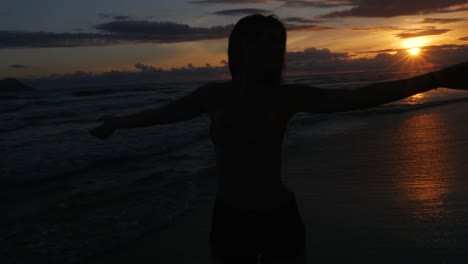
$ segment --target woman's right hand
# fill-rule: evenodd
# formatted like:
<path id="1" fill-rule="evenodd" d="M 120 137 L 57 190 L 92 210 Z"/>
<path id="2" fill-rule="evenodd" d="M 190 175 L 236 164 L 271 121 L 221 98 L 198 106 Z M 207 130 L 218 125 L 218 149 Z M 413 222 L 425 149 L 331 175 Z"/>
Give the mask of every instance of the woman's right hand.
<path id="1" fill-rule="evenodd" d="M 109 116 L 105 116 L 98 119 L 98 121 L 102 122 L 102 124 L 89 131 L 92 135 L 98 138 L 103 139 L 107 138 L 112 135 L 117 128 L 116 124 L 116 120 L 118 117 Z"/>
<path id="2" fill-rule="evenodd" d="M 440 85 L 442 87 L 449 88 L 453 89 L 468 90 L 468 61 L 463 63 L 457 64 L 443 69 L 432 73 L 435 79 Z"/>

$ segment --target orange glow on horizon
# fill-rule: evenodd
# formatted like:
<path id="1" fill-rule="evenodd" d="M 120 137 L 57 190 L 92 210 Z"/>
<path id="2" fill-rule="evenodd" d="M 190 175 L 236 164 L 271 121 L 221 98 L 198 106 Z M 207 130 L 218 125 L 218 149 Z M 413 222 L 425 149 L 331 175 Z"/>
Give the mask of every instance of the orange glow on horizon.
<path id="1" fill-rule="evenodd" d="M 408 49 L 413 49 L 420 48 L 423 46 L 427 45 L 428 41 L 427 38 L 421 37 L 415 37 L 417 38 L 412 38 L 405 40 L 402 44 L 403 48 Z"/>

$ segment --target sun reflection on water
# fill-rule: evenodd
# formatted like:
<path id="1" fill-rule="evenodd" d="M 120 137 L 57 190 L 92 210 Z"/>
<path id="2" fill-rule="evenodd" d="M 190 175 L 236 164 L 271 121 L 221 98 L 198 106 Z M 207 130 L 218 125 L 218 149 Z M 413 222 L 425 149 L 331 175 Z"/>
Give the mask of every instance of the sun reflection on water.
<path id="1" fill-rule="evenodd" d="M 429 114 L 419 114 L 407 119 L 398 131 L 400 150 L 400 159 L 395 168 L 398 173 L 397 185 L 401 193 L 401 201 L 417 219 L 436 221 L 441 220 L 447 216 L 448 212 L 447 206 L 445 202 L 445 198 L 449 192 L 447 174 L 451 170 L 449 153 L 445 144 L 447 135 L 444 130 L 444 120 L 436 113 Z"/>
<path id="2" fill-rule="evenodd" d="M 411 96 L 407 99 L 407 103 L 411 104 L 412 105 L 418 104 L 422 102 L 420 101 L 425 98 L 425 94 L 423 93 L 418 93 L 420 94 L 416 94 L 412 96 Z"/>

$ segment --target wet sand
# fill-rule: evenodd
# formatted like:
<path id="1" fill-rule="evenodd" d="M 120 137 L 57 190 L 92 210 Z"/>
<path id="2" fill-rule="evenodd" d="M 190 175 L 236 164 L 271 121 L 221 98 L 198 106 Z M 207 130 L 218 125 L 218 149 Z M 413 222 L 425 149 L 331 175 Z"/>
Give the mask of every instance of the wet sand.
<path id="1" fill-rule="evenodd" d="M 296 194 L 298 205 L 306 226 L 308 263 L 409 263 L 468 263 L 468 121 L 468 104 L 458 103 L 412 112 L 360 117 L 358 122 L 354 120 L 328 121 L 315 128 L 308 128 L 295 138 L 294 143 L 284 148 L 283 175 L 286 183 Z M 208 241 L 216 183 L 209 175 L 204 182 L 204 191 L 196 206 L 163 230 L 148 234 L 124 247 L 119 248 L 90 259 L 83 263 L 210 263 Z"/>

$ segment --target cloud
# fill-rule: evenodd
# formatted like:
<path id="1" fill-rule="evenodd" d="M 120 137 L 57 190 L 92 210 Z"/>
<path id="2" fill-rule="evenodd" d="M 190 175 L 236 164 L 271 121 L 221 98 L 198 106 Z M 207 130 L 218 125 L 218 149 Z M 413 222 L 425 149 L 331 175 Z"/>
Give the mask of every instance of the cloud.
<path id="1" fill-rule="evenodd" d="M 313 20 L 300 17 L 287 17 L 284 19 L 282 19 L 287 30 L 290 31 L 317 31 L 335 29 L 332 27 L 322 26 L 311 24 L 314 23 L 322 23 L 322 21 Z"/>
<path id="2" fill-rule="evenodd" d="M 11 64 L 13 65 L 8 65 L 12 68 L 18 68 L 18 69 L 30 67 L 26 65 L 15 64 Z"/>
<path id="3" fill-rule="evenodd" d="M 108 18 L 114 16 L 112 14 L 100 13 L 98 13 L 97 16 L 102 19 Z"/>
<path id="4" fill-rule="evenodd" d="M 197 4 L 234 4 L 232 5 L 241 4 L 258 4 L 272 2 L 283 2 L 283 7 L 296 7 L 300 8 L 304 7 L 327 8 L 332 8 L 352 5 L 351 1 L 345 0 L 297 0 L 292 1 L 286 0 L 198 0 L 194 1 L 190 1 L 190 3 Z"/>
<path id="5" fill-rule="evenodd" d="M 94 73 L 80 70 L 69 74 L 54 74 L 42 77 L 26 78 L 20 80 L 36 88 L 44 87 L 77 86 L 77 84 L 83 86 L 91 86 L 107 84 L 125 84 L 148 83 L 179 81 L 208 80 L 216 80 L 229 78 L 229 72 L 227 64 L 220 66 L 212 66 L 208 64 L 199 67 L 189 64 L 184 67 L 168 69 L 157 68 L 153 66 L 140 63 L 134 65 L 135 71 L 119 71 L 115 70 L 99 73 Z"/>
<path id="6" fill-rule="evenodd" d="M 119 39 L 114 36 L 110 36 L 96 33 L 62 33 L 40 32 L 10 31 L 0 31 L 0 48 L 21 48 L 44 47 L 66 47 L 89 46 L 99 46 L 119 43 Z"/>
<path id="7" fill-rule="evenodd" d="M 438 52 L 438 53 L 450 51 L 450 53 L 453 53 L 453 51 L 457 51 L 457 52 L 461 51 L 462 52 L 458 54 L 464 53 L 468 54 L 468 45 L 445 44 L 443 45 L 434 45 L 424 46 L 420 48 L 423 53 L 426 52 L 430 54 L 431 54 L 431 58 L 434 59 L 439 56 L 434 56 L 433 54 L 434 52 Z M 389 53 L 393 53 L 405 51 L 406 53 L 408 49 L 403 48 L 401 49 L 393 49 L 373 50 L 356 52 L 359 54 L 370 54 Z M 457 59 L 451 58 L 449 58 L 447 63 L 445 64 L 447 65 L 451 64 L 456 63 Z M 444 57 L 448 54 L 440 54 L 440 57 Z M 461 60 L 465 60 L 462 55 Z M 441 59 L 436 59 L 439 60 Z M 454 62 L 449 62 L 452 61 Z"/>
<path id="8" fill-rule="evenodd" d="M 331 12 L 322 16 L 326 18 L 349 17 L 389 17 L 409 15 L 427 14 L 432 13 L 445 13 L 463 11 L 468 10 L 468 0 L 409 0 L 411 1 L 403 0 L 295 0 L 291 1 L 285 0 L 194 0 L 189 3 L 198 4 L 230 4 L 234 5 L 247 4 L 258 4 L 272 2 L 283 2 L 282 7 L 301 8 L 307 7 L 316 8 L 329 8 L 350 7 L 349 9 Z"/>
<path id="9" fill-rule="evenodd" d="M 446 45 L 433 45 L 421 47 L 421 54 L 426 62 L 432 64 L 437 66 L 435 67 L 442 67 L 447 66 L 465 61 L 468 56 L 468 45 L 444 44 Z M 386 50 L 363 51 L 357 53 L 378 54 L 387 53 L 399 54 L 403 56 L 407 56 L 407 49 L 384 49 Z M 425 56 L 426 53 L 429 56 Z"/>
<path id="10" fill-rule="evenodd" d="M 423 69 L 431 69 L 444 67 L 458 63 L 464 62 L 468 56 L 468 45 L 436 45 L 432 46 L 427 46 L 422 48 L 419 64 L 408 63 L 410 58 L 406 49 L 391 49 L 376 51 L 364 51 L 360 53 L 375 53 L 373 57 L 358 58 L 347 53 L 341 53 L 333 52 L 327 49 L 322 49 L 310 48 L 303 51 L 295 52 L 288 52 L 286 56 L 286 61 L 287 65 L 286 72 L 292 73 L 295 72 L 332 72 L 355 71 L 390 71 L 413 70 L 415 65 L 419 65 Z"/>
<path id="11" fill-rule="evenodd" d="M 463 37 L 458 40 L 467 41 L 468 41 L 468 35 L 467 37 Z"/>
<path id="12" fill-rule="evenodd" d="M 307 1 L 303 1 L 298 0 L 294 1 L 281 1 L 284 2 L 283 7 L 292 7 L 301 8 L 305 7 L 320 8 L 334 8 L 338 7 L 349 6 L 353 4 L 349 1 L 345 0 L 325 0 Z"/>
<path id="13" fill-rule="evenodd" d="M 314 71 L 334 71 L 338 65 L 347 60 L 351 57 L 346 53 L 338 53 L 332 52 L 328 49 L 307 48 L 303 51 L 293 52 L 287 52 L 286 56 L 287 70 L 291 72 Z"/>
<path id="14" fill-rule="evenodd" d="M 300 8 L 308 7 L 315 8 L 334 8 L 349 7 L 349 9 L 331 12 L 321 16 L 327 18 L 350 17 L 389 17 L 437 13 L 445 13 L 463 11 L 468 10 L 468 0 L 448 0 L 444 1 L 438 0 L 354 0 L 296 0 L 292 1 L 282 0 L 197 0 L 190 2 L 196 4 L 256 4 L 272 2 L 283 2 L 283 7 Z"/>
<path id="15" fill-rule="evenodd" d="M 37 32 L 19 31 L 0 31 L 0 49 L 5 48 L 31 48 L 64 47 L 99 46 L 125 44 L 154 43 L 172 43 L 227 38 L 232 30 L 233 24 L 223 26 L 203 27 L 192 27 L 186 24 L 182 24 L 171 22 L 157 22 L 145 20 L 122 20 L 104 23 L 94 26 L 100 32 L 96 33 L 88 33 L 84 32 L 70 33 Z M 289 31 L 314 31 L 331 29 L 333 28 L 314 25 L 307 25 L 285 24 Z"/>
<path id="16" fill-rule="evenodd" d="M 400 30 L 402 29 L 397 27 L 391 26 L 379 26 L 375 27 L 366 27 L 356 28 L 352 28 L 352 30 L 359 31 L 379 31 L 396 30 Z"/>
<path id="17" fill-rule="evenodd" d="M 437 23 L 444 24 L 457 22 L 466 21 L 466 19 L 462 18 L 422 18 L 424 19 L 420 22 L 423 23 Z"/>
<path id="18" fill-rule="evenodd" d="M 385 49 L 381 50 L 377 50 L 363 51 L 357 52 L 359 54 L 371 54 L 375 53 L 373 54 L 384 53 L 393 53 L 398 52 L 403 50 L 407 50 L 405 49 Z"/>
<path id="19" fill-rule="evenodd" d="M 232 16 L 245 15 L 260 14 L 264 14 L 269 13 L 272 11 L 262 9 L 248 8 L 244 8 L 242 9 L 232 9 L 215 12 L 213 14 L 217 15 Z"/>
<path id="20" fill-rule="evenodd" d="M 123 34 L 122 37 L 135 40 L 143 40 L 165 42 L 174 42 L 221 38 L 228 36 L 234 25 L 220 26 L 216 26 L 208 28 L 196 27 L 192 27 L 186 24 L 181 24 L 170 22 L 156 22 L 144 20 L 131 20 L 129 21 L 114 21 L 97 25 L 95 28 L 103 32 L 118 34 Z"/>
<path id="21" fill-rule="evenodd" d="M 80 84 L 84 86 L 106 84 L 125 84 L 167 82 L 173 81 L 210 80 L 228 79 L 230 77 L 226 61 L 222 60 L 221 66 L 212 66 L 207 64 L 203 66 L 196 66 L 189 64 L 184 67 L 168 69 L 162 69 L 140 63 L 134 65 L 136 71 L 111 71 L 100 73 L 94 73 L 83 71 L 78 71 L 74 73 L 58 75 L 57 74 L 36 78 L 22 78 L 21 80 L 34 87 L 69 86 Z M 320 49 L 312 47 L 302 51 L 286 52 L 286 75 L 316 73 L 356 71 L 382 72 L 408 70 L 414 70 L 414 68 L 406 68 L 415 64 L 408 63 L 408 52 L 404 49 L 392 49 L 376 51 L 365 51 L 361 53 L 376 53 L 373 57 L 358 58 L 345 52 L 333 52 L 328 49 Z M 463 62 L 468 56 L 468 45 L 439 45 L 422 47 L 420 65 L 422 70 L 431 70 Z M 427 53 L 431 56 L 423 56 Z"/>
<path id="22" fill-rule="evenodd" d="M 445 45 L 435 45 L 423 47 L 422 52 L 426 52 L 431 56 L 427 56 L 427 59 L 432 63 L 436 65 L 444 66 L 448 66 L 457 63 L 465 62 L 468 55 L 468 45 L 463 45 L 447 44 Z"/>
<path id="23" fill-rule="evenodd" d="M 197 27 L 192 27 L 186 24 L 181 24 L 170 22 L 156 22 L 144 20 L 132 20 L 130 21 L 114 21 L 98 25 L 95 27 L 100 31 L 113 34 L 123 40 L 138 42 L 146 42 L 163 43 L 180 42 L 201 40 L 216 39 L 224 38 L 228 36 L 234 25 L 220 26 L 216 26 L 207 28 Z"/>
<path id="24" fill-rule="evenodd" d="M 453 30 L 451 29 L 439 29 L 433 26 L 428 26 L 416 29 L 415 28 L 409 29 L 402 28 L 391 26 L 379 26 L 375 27 L 370 27 L 352 28 L 352 30 L 359 31 L 392 31 L 397 30 L 402 31 L 399 33 L 394 35 L 398 38 L 403 39 L 423 36 L 436 35 L 440 35 Z"/>
<path id="25" fill-rule="evenodd" d="M 63 33 L 41 32 L 13 31 L 0 31 L 0 48 L 21 48 L 44 47 L 68 47 L 91 46 L 98 46 L 122 44 L 136 43 L 170 43 L 191 41 L 215 39 L 226 38 L 232 30 L 233 25 L 217 26 L 206 28 L 196 27 L 192 27 L 188 25 L 169 22 L 155 22 L 143 20 L 126 20 L 122 21 L 114 21 L 107 23 L 100 24 L 96 26 L 100 33 Z"/>
<path id="26" fill-rule="evenodd" d="M 113 16 L 113 19 L 116 20 L 128 20 L 133 18 L 129 16 L 115 15 L 117 16 Z"/>
<path id="27" fill-rule="evenodd" d="M 292 23 L 322 23 L 324 22 L 319 20 L 315 20 L 299 17 L 287 17 L 281 20 Z"/>
<path id="28" fill-rule="evenodd" d="M 328 30 L 335 29 L 332 27 L 321 26 L 309 24 L 297 24 L 285 23 L 284 25 L 288 31 L 317 31 Z"/>
<path id="29" fill-rule="evenodd" d="M 111 18 L 114 20 L 129 20 L 133 18 L 130 16 L 120 15 L 104 13 L 97 13 L 98 17 L 102 19 Z"/>
<path id="30" fill-rule="evenodd" d="M 449 12 L 454 12 L 462 10 L 466 10 L 468 1 L 464 0 L 450 0 L 446 1 L 434 0 L 413 0 L 409 1 L 405 0 L 349 0 L 348 2 L 354 6 L 350 9 L 341 11 L 335 11 L 322 16 L 326 18 L 349 17 L 389 17 L 432 13 Z"/>
<path id="31" fill-rule="evenodd" d="M 424 27 L 426 28 L 416 29 L 408 29 L 400 33 L 394 35 L 398 38 L 403 39 L 417 37 L 423 36 L 436 35 L 440 35 L 453 30 L 449 29 L 439 29 L 435 27 Z"/>

